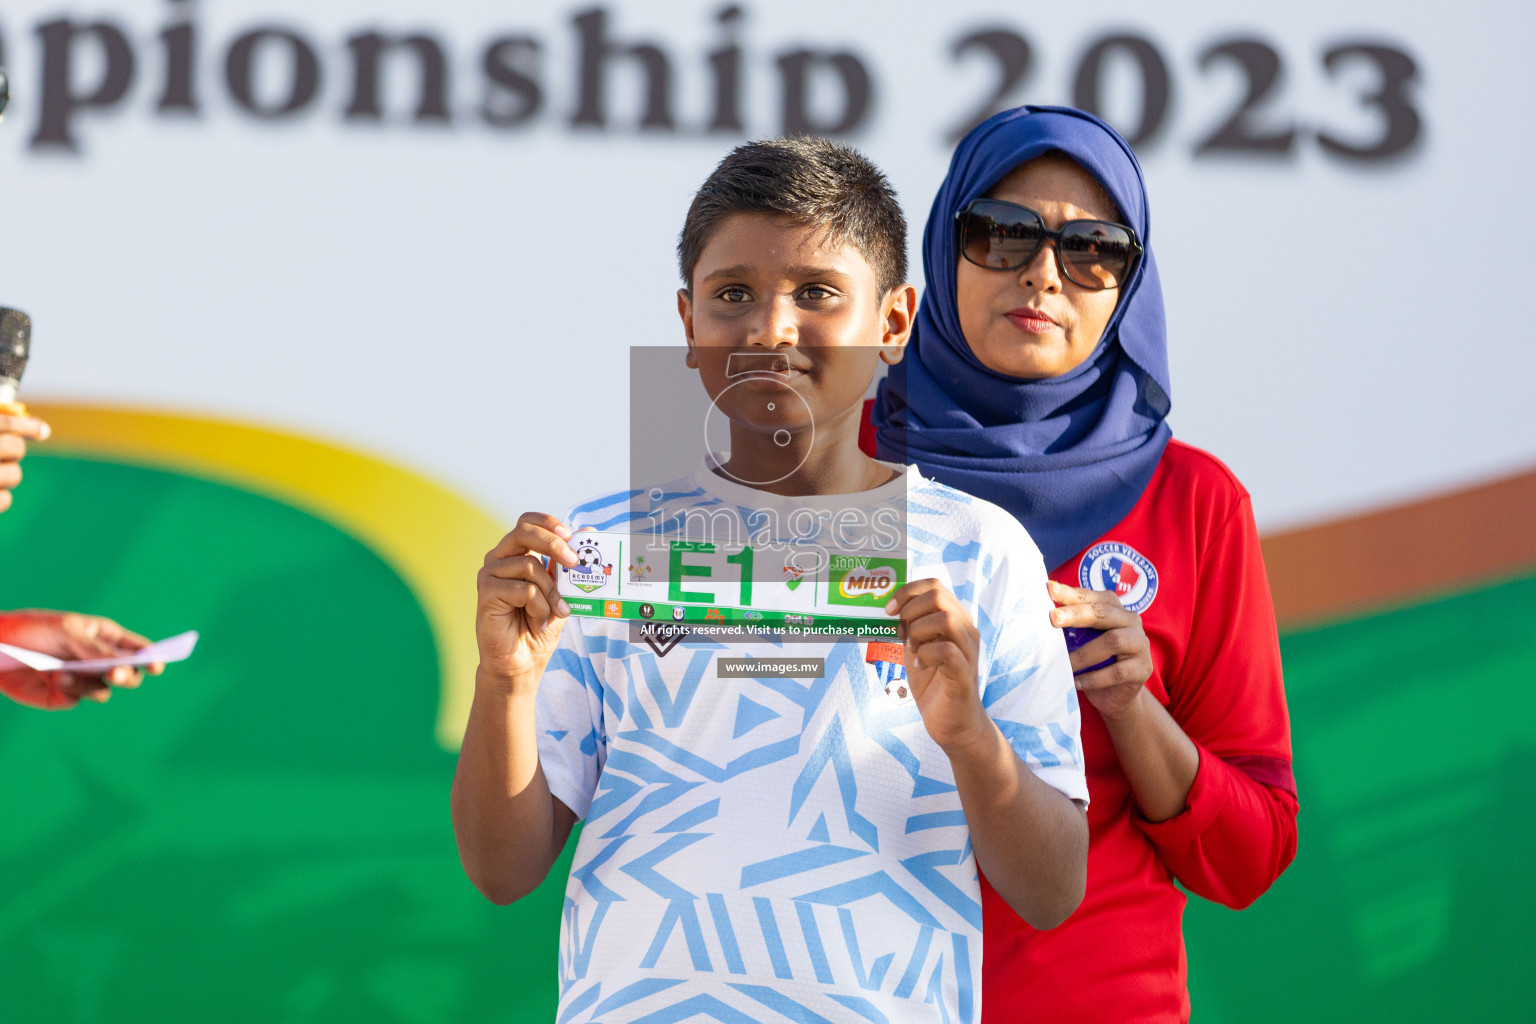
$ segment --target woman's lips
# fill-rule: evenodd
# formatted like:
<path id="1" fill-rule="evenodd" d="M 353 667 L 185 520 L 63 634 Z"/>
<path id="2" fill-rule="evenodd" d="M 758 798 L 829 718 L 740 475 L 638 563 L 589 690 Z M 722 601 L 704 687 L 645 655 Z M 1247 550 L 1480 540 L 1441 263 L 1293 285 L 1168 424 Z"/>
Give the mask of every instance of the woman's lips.
<path id="1" fill-rule="evenodd" d="M 1027 308 L 1018 308 L 1003 315 L 1017 328 L 1027 333 L 1034 334 L 1044 334 L 1058 327 L 1057 323 L 1047 315 L 1040 311 Z"/>

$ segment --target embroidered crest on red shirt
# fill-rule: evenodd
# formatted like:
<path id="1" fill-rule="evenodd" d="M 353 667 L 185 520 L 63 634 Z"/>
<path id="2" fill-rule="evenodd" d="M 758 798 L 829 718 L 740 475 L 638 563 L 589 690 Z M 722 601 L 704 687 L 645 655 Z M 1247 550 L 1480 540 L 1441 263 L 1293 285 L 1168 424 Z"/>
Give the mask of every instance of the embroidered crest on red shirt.
<path id="1" fill-rule="evenodd" d="M 1128 610 L 1140 614 L 1153 603 L 1158 589 L 1158 573 L 1150 560 L 1132 547 L 1118 542 L 1106 541 L 1093 546 L 1083 555 L 1079 568 L 1079 584 L 1082 588 L 1114 592 Z"/>

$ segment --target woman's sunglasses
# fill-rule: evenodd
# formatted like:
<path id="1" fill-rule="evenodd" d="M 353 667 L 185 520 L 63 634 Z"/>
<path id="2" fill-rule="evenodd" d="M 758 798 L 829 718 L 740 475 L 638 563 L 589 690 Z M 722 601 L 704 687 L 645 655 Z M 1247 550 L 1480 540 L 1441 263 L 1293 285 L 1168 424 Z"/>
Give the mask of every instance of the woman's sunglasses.
<path id="1" fill-rule="evenodd" d="M 1072 220 L 1055 231 L 1047 230 L 1040 214 L 1025 206 L 1001 200 L 983 198 L 972 201 L 956 215 L 959 247 L 966 260 L 977 266 L 1000 271 L 1017 271 L 1030 263 L 1048 239 L 1054 243 L 1058 267 L 1067 280 L 1090 290 L 1117 289 L 1131 274 L 1142 251 L 1134 231 L 1128 226 L 1101 220 Z"/>

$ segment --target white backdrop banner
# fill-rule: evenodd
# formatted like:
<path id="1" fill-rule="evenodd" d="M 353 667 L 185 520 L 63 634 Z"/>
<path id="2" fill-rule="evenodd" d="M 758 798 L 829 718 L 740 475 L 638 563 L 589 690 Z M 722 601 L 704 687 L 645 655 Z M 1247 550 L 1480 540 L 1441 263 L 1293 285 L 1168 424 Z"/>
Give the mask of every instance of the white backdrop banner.
<path id="1" fill-rule="evenodd" d="M 0 8 L 0 36 L 14 100 L 0 132 L 0 300 L 34 315 L 36 345 L 24 395 L 212 414 L 331 439 L 429 473 L 508 519 L 531 506 L 556 510 L 627 479 L 627 348 L 678 343 L 673 245 L 692 190 L 733 143 L 794 130 L 832 133 L 861 147 L 892 174 L 912 222 L 915 267 L 928 206 L 958 134 L 989 111 L 1024 101 L 1095 108 L 1134 140 L 1145 161 L 1169 313 L 1175 434 L 1224 458 L 1252 490 L 1265 529 L 1335 516 L 1529 466 L 1536 455 L 1529 410 L 1536 349 L 1520 297 L 1533 287 L 1530 118 L 1507 113 L 1536 76 L 1527 51 L 1536 15 L 1519 5 L 1355 2 L 1308 0 L 1236 10 L 1228 3 L 1032 5 L 969 2 L 519 4 L 409 0 L 16 0 Z"/>

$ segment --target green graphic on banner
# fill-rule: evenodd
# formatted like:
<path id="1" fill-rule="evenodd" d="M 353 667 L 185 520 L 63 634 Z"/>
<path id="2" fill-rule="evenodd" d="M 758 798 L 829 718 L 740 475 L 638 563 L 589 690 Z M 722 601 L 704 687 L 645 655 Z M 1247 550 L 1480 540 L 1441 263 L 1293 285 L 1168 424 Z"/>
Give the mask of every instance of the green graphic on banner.
<path id="1" fill-rule="evenodd" d="M 1529 951 L 1536 948 L 1536 860 L 1529 853 L 1536 845 L 1536 707 L 1536 654 L 1528 644 L 1486 635 L 1469 624 L 1536 620 L 1536 576 L 1519 580 L 1281 638 L 1300 805 L 1298 858 L 1267 895 L 1240 913 L 1192 898 L 1185 914 L 1194 1019 L 1206 1024 L 1511 1021 L 1530 1018 Z"/>
<path id="2" fill-rule="evenodd" d="M 568 861 L 556 864 L 545 887 L 513 907 L 493 907 L 473 889 L 458 863 L 446 803 L 455 757 L 435 743 L 439 661 L 425 616 L 403 582 L 368 549 L 328 524 L 270 499 L 212 482 L 123 465 L 51 458 L 39 451 L 26 459 L 26 481 L 0 522 L 0 607 L 54 607 L 99 612 L 155 636 L 197 627 L 203 636 L 193 659 L 106 703 L 51 714 L 0 702 L 0 1020 L 8 1024 L 419 1024 L 479 1021 L 546 1024 L 554 1018 L 559 914 Z"/>

